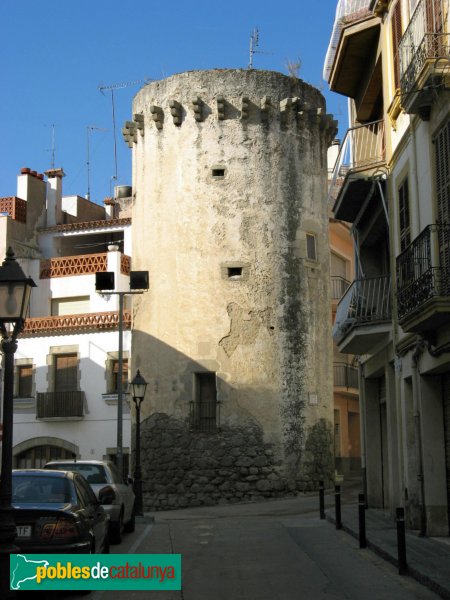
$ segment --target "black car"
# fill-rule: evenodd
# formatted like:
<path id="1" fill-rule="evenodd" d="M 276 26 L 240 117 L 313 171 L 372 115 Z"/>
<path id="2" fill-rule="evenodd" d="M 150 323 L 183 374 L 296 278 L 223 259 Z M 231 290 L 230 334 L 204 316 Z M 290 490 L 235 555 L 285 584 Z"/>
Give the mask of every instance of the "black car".
<path id="1" fill-rule="evenodd" d="M 109 553 L 109 540 L 108 536 L 109 518 L 90 487 L 81 475 L 71 472 L 34 469 L 12 470 L 12 502 L 17 534 L 14 543 L 24 553 Z"/>

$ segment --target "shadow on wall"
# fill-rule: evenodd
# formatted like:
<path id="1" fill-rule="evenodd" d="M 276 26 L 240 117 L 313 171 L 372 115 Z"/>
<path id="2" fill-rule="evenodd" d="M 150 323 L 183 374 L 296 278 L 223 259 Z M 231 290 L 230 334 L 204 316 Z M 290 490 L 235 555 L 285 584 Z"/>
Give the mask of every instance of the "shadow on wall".
<path id="1" fill-rule="evenodd" d="M 263 382 L 255 387 L 230 385 L 220 373 L 218 363 L 211 359 L 195 361 L 151 336 L 134 330 L 132 344 L 133 374 L 138 368 L 149 384 L 141 410 L 141 458 L 145 510 L 151 510 L 252 501 L 295 494 L 300 491 L 317 489 L 319 480 L 332 481 L 334 469 L 332 451 L 332 428 L 325 422 L 306 433 L 306 460 L 300 472 L 291 473 L 289 467 L 294 461 L 286 461 L 281 433 L 279 402 L 271 382 Z M 298 457 L 294 464 L 302 464 L 302 457 Z"/>

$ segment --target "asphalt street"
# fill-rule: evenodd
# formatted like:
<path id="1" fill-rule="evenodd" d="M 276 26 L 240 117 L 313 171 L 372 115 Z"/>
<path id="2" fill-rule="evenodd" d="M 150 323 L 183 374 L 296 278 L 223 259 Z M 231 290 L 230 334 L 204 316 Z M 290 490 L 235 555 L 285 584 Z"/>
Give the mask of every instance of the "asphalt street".
<path id="1" fill-rule="evenodd" d="M 408 577 L 399 576 L 395 568 L 368 550 L 360 550 L 357 541 L 343 531 L 337 531 L 329 522 L 318 519 L 316 497 L 299 497 L 290 499 L 253 504 L 211 507 L 154 513 L 154 522 L 139 522 L 134 533 L 126 536 L 120 546 L 112 546 L 112 552 L 132 554 L 139 553 L 180 553 L 182 557 L 182 573 L 183 589 L 179 591 L 161 591 L 91 592 L 91 600 L 116 600 L 143 597 L 156 600 L 317 600 L 325 599 L 368 600 L 398 600 L 439 598 L 435 594 Z"/>

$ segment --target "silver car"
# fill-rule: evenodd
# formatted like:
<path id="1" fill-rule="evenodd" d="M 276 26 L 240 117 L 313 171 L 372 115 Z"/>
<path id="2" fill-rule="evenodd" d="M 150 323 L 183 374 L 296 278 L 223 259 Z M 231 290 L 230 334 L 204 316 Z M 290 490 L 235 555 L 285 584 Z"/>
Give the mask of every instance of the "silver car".
<path id="1" fill-rule="evenodd" d="M 121 543 L 123 531 L 132 532 L 135 527 L 135 496 L 131 486 L 124 482 L 117 468 L 112 462 L 95 460 L 66 461 L 52 461 L 44 465 L 46 469 L 70 471 L 80 473 L 87 481 L 99 500 L 99 491 L 102 490 L 102 503 L 103 507 L 110 517 L 110 538 L 112 543 Z"/>

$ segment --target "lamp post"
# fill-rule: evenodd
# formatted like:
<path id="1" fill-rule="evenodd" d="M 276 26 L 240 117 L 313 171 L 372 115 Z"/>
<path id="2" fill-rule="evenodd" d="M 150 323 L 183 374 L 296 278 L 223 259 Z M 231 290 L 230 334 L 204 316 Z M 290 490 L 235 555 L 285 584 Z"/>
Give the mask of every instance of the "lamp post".
<path id="1" fill-rule="evenodd" d="M 123 475 L 123 387 L 122 383 L 123 375 L 123 317 L 124 297 L 128 295 L 141 294 L 148 289 L 148 271 L 130 271 L 129 278 L 130 291 L 114 291 L 115 283 L 115 273 L 110 271 L 96 273 L 96 291 L 102 295 L 117 295 L 119 299 L 119 315 L 118 370 L 117 393 L 118 398 L 117 415 L 117 467 L 122 477 Z"/>
<path id="2" fill-rule="evenodd" d="M 135 504 L 135 513 L 138 515 L 143 515 L 142 481 L 141 465 L 140 460 L 140 408 L 146 391 L 147 383 L 138 369 L 136 375 L 130 383 L 133 402 L 134 402 L 136 411 L 135 440 L 135 457 L 134 480 Z"/>
<path id="3" fill-rule="evenodd" d="M 0 505 L 0 594 L 3 599 L 11 595 L 10 589 L 9 560 L 10 555 L 18 550 L 14 543 L 16 532 L 12 504 L 12 454 L 13 432 L 13 393 L 14 371 L 14 354 L 17 348 L 17 337 L 23 329 L 30 298 L 31 288 L 36 286 L 33 280 L 25 275 L 14 257 L 14 253 L 10 246 L 0 269 L 0 322 L 1 348 L 4 355 L 3 424 L 3 434 L 1 468 Z"/>

